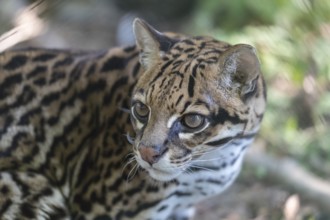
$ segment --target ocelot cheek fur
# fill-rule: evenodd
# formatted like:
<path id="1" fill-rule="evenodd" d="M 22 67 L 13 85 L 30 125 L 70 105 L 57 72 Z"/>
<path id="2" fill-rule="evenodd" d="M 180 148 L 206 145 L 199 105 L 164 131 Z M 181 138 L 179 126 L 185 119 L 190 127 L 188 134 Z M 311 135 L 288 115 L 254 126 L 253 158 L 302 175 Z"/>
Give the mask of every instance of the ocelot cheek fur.
<path id="1" fill-rule="evenodd" d="M 133 26 L 136 39 L 136 46 L 96 52 L 43 49 L 22 49 L 7 51 L 0 54 L 0 219 L 141 219 L 158 220 L 191 218 L 193 214 L 193 204 L 221 192 L 231 184 L 239 173 L 245 150 L 252 141 L 259 128 L 266 105 L 266 90 L 255 51 L 251 46 L 242 44 L 232 45 L 207 37 L 190 37 L 181 35 L 160 33 L 142 20 L 136 19 Z"/>

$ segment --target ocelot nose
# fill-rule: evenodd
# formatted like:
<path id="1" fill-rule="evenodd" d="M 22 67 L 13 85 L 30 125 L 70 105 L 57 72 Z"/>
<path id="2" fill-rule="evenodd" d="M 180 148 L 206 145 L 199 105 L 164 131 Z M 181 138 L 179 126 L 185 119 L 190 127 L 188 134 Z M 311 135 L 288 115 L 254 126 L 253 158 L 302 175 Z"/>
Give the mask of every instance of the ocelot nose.
<path id="1" fill-rule="evenodd" d="M 166 150 L 166 148 L 158 147 L 152 146 L 154 147 L 143 146 L 145 145 L 140 145 L 139 147 L 139 151 L 141 156 L 143 160 L 150 164 L 152 166 L 153 164 L 158 162 L 161 157 L 165 154 Z"/>

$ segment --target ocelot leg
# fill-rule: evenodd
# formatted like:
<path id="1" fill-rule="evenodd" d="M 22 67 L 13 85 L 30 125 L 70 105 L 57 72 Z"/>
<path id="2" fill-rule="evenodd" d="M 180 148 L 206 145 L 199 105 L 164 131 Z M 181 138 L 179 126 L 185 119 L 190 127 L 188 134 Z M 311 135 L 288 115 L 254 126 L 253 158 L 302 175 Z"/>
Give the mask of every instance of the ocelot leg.
<path id="1" fill-rule="evenodd" d="M 5 220 L 10 220 L 21 219 L 19 220 L 35 219 L 39 220 L 50 219 L 70 219 L 68 211 L 63 197 L 59 190 L 53 187 L 48 180 L 42 175 L 35 173 L 29 172 L 2 171 L 0 174 L 0 219 Z"/>

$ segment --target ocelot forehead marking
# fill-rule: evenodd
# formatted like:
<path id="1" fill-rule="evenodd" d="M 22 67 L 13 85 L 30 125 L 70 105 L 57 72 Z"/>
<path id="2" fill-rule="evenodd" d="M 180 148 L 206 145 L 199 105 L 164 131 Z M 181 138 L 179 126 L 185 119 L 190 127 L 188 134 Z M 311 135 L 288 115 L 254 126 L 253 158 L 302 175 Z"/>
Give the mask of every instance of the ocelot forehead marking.
<path id="1" fill-rule="evenodd" d="M 207 83 L 202 83 L 209 81 L 209 74 L 207 70 L 208 66 L 216 63 L 221 55 L 230 45 L 226 43 L 203 37 L 195 37 L 197 38 L 183 40 L 173 46 L 168 53 L 163 56 L 161 65 L 158 72 L 154 73 L 152 79 L 149 84 L 149 89 L 146 93 L 147 99 L 149 102 L 167 109 L 170 110 L 178 109 L 181 102 L 190 102 L 190 104 L 195 102 L 201 97 L 195 96 L 195 92 L 199 92 L 198 89 L 202 89 L 207 87 Z M 180 105 L 185 109 L 188 105 Z"/>

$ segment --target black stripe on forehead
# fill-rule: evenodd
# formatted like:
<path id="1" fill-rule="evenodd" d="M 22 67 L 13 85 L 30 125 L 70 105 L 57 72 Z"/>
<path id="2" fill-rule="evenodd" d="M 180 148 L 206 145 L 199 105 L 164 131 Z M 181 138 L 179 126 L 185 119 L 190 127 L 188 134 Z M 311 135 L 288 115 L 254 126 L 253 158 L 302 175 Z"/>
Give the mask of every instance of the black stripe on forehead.
<path id="1" fill-rule="evenodd" d="M 197 69 L 198 65 L 195 65 L 193 68 L 192 73 L 189 78 L 188 87 L 188 91 L 189 97 L 193 97 L 194 94 L 195 80 L 197 72 Z"/>
<path id="2" fill-rule="evenodd" d="M 160 70 L 157 74 L 149 84 L 150 87 L 155 81 L 161 77 L 166 69 L 171 65 L 174 60 L 170 60 L 168 61 L 162 66 Z"/>
<path id="3" fill-rule="evenodd" d="M 194 93 L 195 81 L 194 77 L 191 75 L 190 74 L 188 85 L 188 91 L 189 97 L 193 97 Z"/>
<path id="4" fill-rule="evenodd" d="M 178 105 L 182 99 L 184 95 L 182 93 L 177 100 L 175 104 L 175 106 L 179 106 Z"/>
<path id="5" fill-rule="evenodd" d="M 153 101 L 154 95 L 153 93 L 155 88 L 155 84 L 153 84 L 150 89 L 148 89 L 147 93 L 148 97 L 148 101 L 151 103 Z"/>

